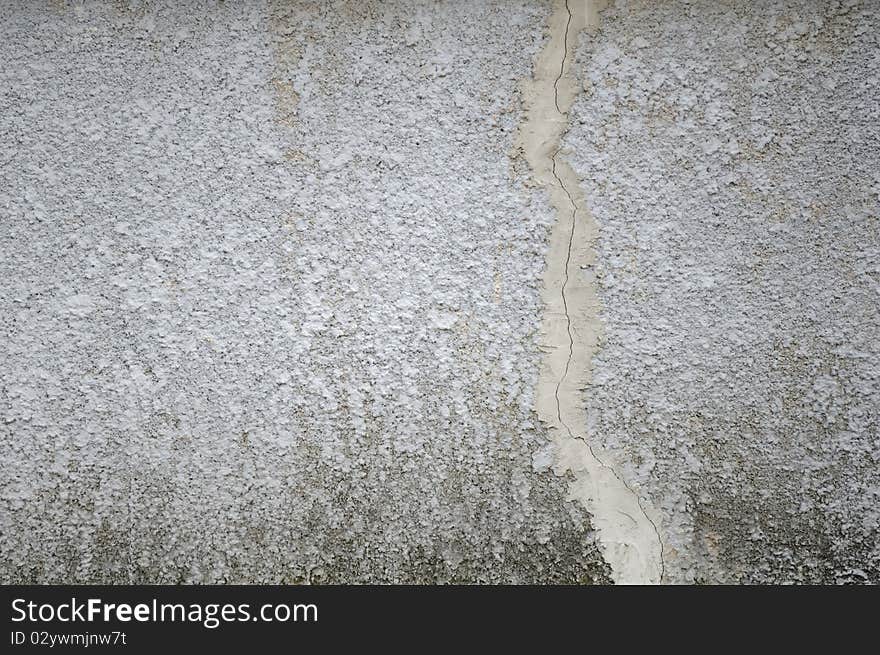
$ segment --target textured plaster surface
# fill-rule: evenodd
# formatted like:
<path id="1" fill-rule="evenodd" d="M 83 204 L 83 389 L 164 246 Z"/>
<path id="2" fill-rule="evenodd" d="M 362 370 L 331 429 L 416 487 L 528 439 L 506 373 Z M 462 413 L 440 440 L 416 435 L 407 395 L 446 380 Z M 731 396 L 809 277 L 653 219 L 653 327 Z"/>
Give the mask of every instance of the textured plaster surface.
<path id="1" fill-rule="evenodd" d="M 1 582 L 654 582 L 715 582 L 880 582 L 880 225 L 880 58 L 877 1 L 625 2 L 535 1 L 37 3 L 0 2 L 0 548 Z"/>
<path id="2" fill-rule="evenodd" d="M 42 5 L 28 2 L 1 4 L 2 130 L 2 360 L 3 464 L 0 476 L 0 576 L 4 581 L 155 582 L 446 582 L 608 582 L 587 512 L 545 461 L 552 439 L 534 411 L 540 356 L 537 344 L 546 235 L 555 218 L 547 199 L 510 160 L 520 115 L 518 81 L 530 76 L 552 7 L 541 2 L 182 3 Z"/>
<path id="3" fill-rule="evenodd" d="M 661 511 L 667 574 L 671 581 L 746 582 L 880 582 L 880 233 L 880 3 L 795 1 L 707 2 L 617 2 L 602 13 L 602 33 L 582 40 L 577 62 L 587 90 L 576 100 L 565 144 L 599 228 L 597 267 L 606 338 L 595 359 L 591 386 L 585 394 L 589 438 L 615 455 L 635 489 Z"/>

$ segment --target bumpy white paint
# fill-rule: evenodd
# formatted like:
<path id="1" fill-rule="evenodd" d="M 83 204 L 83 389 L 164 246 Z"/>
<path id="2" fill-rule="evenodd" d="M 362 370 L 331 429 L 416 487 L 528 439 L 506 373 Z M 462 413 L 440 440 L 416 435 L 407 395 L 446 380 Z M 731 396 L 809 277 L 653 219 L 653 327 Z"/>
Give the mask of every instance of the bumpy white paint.
<path id="1" fill-rule="evenodd" d="M 51 7 L 21 1 L 0 6 L 0 58 L 15 63 L 0 70 L 0 135 L 0 450 L 0 580 L 37 583 L 416 582 L 590 583 L 610 580 L 585 509 L 567 498 L 567 481 L 532 463 L 552 442 L 533 410 L 540 360 L 535 338 L 541 319 L 540 279 L 553 212 L 525 183 L 528 165 L 509 159 L 520 115 L 517 82 L 528 75 L 543 42 L 548 5 L 527 0 L 428 3 L 406 1 L 199 3 L 162 0 L 138 7 L 103 2 Z"/>
<path id="2" fill-rule="evenodd" d="M 614 456 L 623 475 L 661 514 L 666 582 L 780 583 L 880 582 L 880 270 L 880 4 L 874 0 L 716 2 L 712 0 L 617 0 L 602 11 L 600 32 L 582 37 L 574 60 L 585 89 L 572 107 L 564 143 L 599 228 L 596 265 L 604 328 L 603 343 L 593 360 L 590 389 L 585 399 L 589 440 Z"/>
<path id="3" fill-rule="evenodd" d="M 420 583 L 791 582 L 880 582 L 880 102 L 880 4 L 873 0 L 614 1 L 596 18 L 597 5 L 549 0 L 256 0 L 252 2 L 46 3 L 6 0 L 0 8 L 0 181 L 0 581 L 25 583 L 412 582 Z"/>

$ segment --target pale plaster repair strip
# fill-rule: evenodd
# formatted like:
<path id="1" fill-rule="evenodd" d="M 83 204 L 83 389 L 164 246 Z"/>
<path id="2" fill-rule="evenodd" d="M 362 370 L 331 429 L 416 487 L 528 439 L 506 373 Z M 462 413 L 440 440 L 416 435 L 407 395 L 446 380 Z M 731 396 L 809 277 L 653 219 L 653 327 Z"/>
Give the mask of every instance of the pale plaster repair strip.
<path id="1" fill-rule="evenodd" d="M 586 206 L 575 171 L 560 155 L 560 141 L 568 127 L 568 113 L 580 88 L 575 78 L 569 71 L 580 31 L 598 26 L 598 12 L 605 0 L 559 0 L 549 22 L 549 40 L 537 58 L 532 79 L 523 81 L 525 116 L 519 130 L 517 146 L 529 164 L 535 181 L 546 189 L 558 218 L 551 232 L 544 278 L 543 298 L 545 305 L 540 344 L 544 353 L 537 396 L 537 412 L 553 433 L 557 455 L 554 471 L 559 476 L 571 473 L 574 479 L 569 488 L 569 499 L 580 501 L 590 513 L 605 557 L 616 583 L 633 584 L 662 582 L 664 572 L 662 545 L 655 511 L 624 481 L 611 462 L 609 455 L 588 442 L 581 392 L 590 384 L 592 359 L 602 333 L 595 280 L 591 271 L 595 260 L 594 244 L 598 227 Z"/>

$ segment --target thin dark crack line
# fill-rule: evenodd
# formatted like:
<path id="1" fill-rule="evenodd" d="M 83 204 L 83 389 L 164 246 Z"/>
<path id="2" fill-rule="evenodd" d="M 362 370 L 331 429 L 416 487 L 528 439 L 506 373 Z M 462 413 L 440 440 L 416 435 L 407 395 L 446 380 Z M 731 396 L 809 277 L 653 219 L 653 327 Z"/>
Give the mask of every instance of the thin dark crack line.
<path id="1" fill-rule="evenodd" d="M 551 172 L 557 183 L 565 194 L 571 206 L 571 221 L 561 291 L 561 297 L 567 325 L 567 332 L 569 340 L 569 352 L 563 373 L 556 385 L 555 394 L 558 421 L 564 427 L 570 438 L 582 441 L 587 447 L 592 457 L 602 467 L 608 469 L 617 480 L 635 497 L 643 515 L 652 527 L 660 547 L 660 583 L 665 579 L 665 565 L 664 544 L 656 524 L 647 513 L 640 496 L 618 473 L 615 469 L 596 455 L 592 446 L 587 439 L 575 436 L 561 414 L 560 388 L 567 378 L 573 357 L 574 341 L 572 331 L 572 323 L 568 308 L 566 290 L 569 279 L 569 272 L 578 207 L 569 191 L 556 171 L 558 154 L 562 149 L 561 144 L 551 156 Z M 568 17 L 564 35 L 564 47 L 560 73 L 554 83 L 554 100 L 557 111 L 564 118 L 567 114 L 561 111 L 559 104 L 558 84 L 563 76 L 568 55 L 568 36 L 572 15 L 567 0 L 565 4 Z"/>
<path id="2" fill-rule="evenodd" d="M 564 74 L 568 50 L 568 34 L 572 18 L 572 14 L 568 4 L 568 0 L 565 1 L 565 6 L 568 16 L 564 34 L 564 44 L 563 55 L 559 74 L 554 82 L 554 100 L 557 111 L 560 115 L 564 115 L 560 108 L 558 101 L 558 84 Z M 556 154 L 554 153 L 554 159 Z"/>

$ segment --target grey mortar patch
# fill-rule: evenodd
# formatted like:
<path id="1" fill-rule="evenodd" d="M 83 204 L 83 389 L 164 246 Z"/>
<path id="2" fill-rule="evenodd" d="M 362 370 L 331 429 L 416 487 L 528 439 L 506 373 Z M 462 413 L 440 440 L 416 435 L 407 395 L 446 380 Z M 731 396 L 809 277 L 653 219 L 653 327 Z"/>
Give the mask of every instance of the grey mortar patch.
<path id="1" fill-rule="evenodd" d="M 542 296 L 545 304 L 540 341 L 544 352 L 536 402 L 539 418 L 552 429 L 555 448 L 555 472 L 573 477 L 568 496 L 579 501 L 588 510 L 597 529 L 604 556 L 611 566 L 613 580 L 620 583 L 647 583 L 663 581 L 663 544 L 651 509 L 617 471 L 610 458 L 591 443 L 584 431 L 583 389 L 590 383 L 590 368 L 601 337 L 595 281 L 581 272 L 593 265 L 596 228 L 572 168 L 560 156 L 560 140 L 567 129 L 569 109 L 579 90 L 579 82 L 566 72 L 579 33 L 588 26 L 594 30 L 598 22 L 597 11 L 601 3 L 580 2 L 572 4 L 559 0 L 548 22 L 551 36 L 535 62 L 533 75 L 522 83 L 526 109 L 517 137 L 517 152 L 529 164 L 535 184 L 544 190 L 557 214 L 547 255 Z"/>

